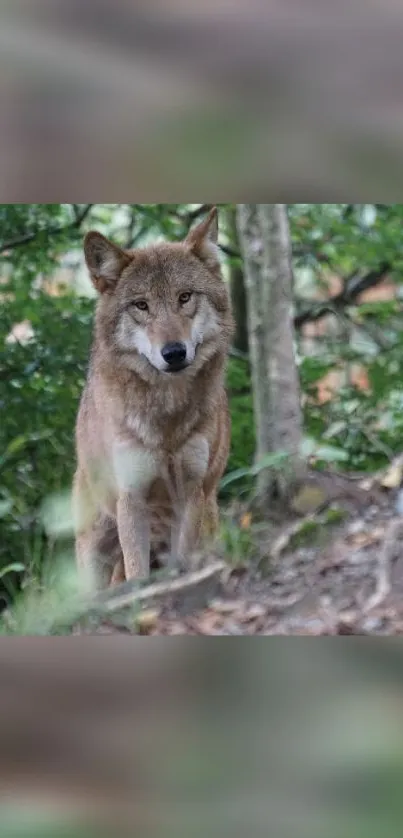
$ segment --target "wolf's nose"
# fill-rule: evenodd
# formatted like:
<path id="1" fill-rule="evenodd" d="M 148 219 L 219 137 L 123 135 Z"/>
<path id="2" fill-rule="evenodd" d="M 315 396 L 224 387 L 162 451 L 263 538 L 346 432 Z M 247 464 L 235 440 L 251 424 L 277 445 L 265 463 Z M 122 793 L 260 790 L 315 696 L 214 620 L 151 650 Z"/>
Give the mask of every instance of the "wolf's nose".
<path id="1" fill-rule="evenodd" d="M 183 343 L 179 342 L 171 342 L 173 343 L 168 343 L 161 349 L 161 353 L 164 360 L 169 366 L 177 366 L 183 364 L 186 358 L 186 347 Z"/>

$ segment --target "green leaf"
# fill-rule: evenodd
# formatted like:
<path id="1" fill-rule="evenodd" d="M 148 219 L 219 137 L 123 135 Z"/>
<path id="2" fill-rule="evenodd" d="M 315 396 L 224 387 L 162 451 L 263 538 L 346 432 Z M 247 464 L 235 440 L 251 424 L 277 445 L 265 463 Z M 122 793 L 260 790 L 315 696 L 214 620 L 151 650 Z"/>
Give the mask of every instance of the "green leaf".
<path id="1" fill-rule="evenodd" d="M 9 499 L 0 501 L 0 518 L 2 518 L 6 516 L 12 508 L 13 504 L 12 500 Z"/>
<path id="2" fill-rule="evenodd" d="M 4 456 L 7 457 L 12 455 L 18 452 L 23 448 L 24 448 L 29 440 L 29 436 L 20 435 L 13 440 L 7 447 Z"/>
<path id="3" fill-rule="evenodd" d="M 277 452 L 268 454 L 263 458 L 256 464 L 251 467 L 250 472 L 252 476 L 256 476 L 263 470 L 269 468 L 277 470 L 286 464 L 289 458 L 288 452 Z"/>
<path id="4" fill-rule="evenodd" d="M 237 469 L 224 476 L 220 484 L 220 488 L 222 489 L 235 482 L 241 479 L 255 477 L 264 469 L 269 468 L 277 470 L 283 466 L 284 466 L 288 459 L 288 454 L 285 452 L 278 452 L 276 453 L 268 454 L 257 463 L 249 467 Z"/>
<path id="5" fill-rule="evenodd" d="M 322 446 L 315 440 L 311 438 L 305 438 L 301 446 L 301 455 L 305 458 L 315 457 L 326 462 L 346 462 L 349 458 L 349 454 L 345 450 L 331 446 Z"/>
<path id="6" fill-rule="evenodd" d="M 0 579 L 3 579 L 7 575 L 12 572 L 19 573 L 24 572 L 26 568 L 22 563 L 15 562 L 8 565 L 0 570 Z"/>
<path id="7" fill-rule="evenodd" d="M 17 436 L 8 445 L 4 453 L 0 458 L 0 466 L 5 464 L 8 460 L 18 453 L 31 443 L 50 438 L 53 432 L 49 429 L 45 429 L 40 432 Z"/>
<path id="8" fill-rule="evenodd" d="M 314 357 L 309 357 L 302 360 L 299 366 L 300 375 L 304 386 L 309 386 L 321 380 L 328 372 L 334 368 L 334 360 L 323 360 L 322 358 Z"/>
<path id="9" fill-rule="evenodd" d="M 338 435 L 347 428 L 347 422 L 344 420 L 340 420 L 332 423 L 326 431 L 323 436 L 323 438 L 328 439 Z"/>
<path id="10" fill-rule="evenodd" d="M 327 462 L 346 462 L 349 458 L 349 454 L 345 450 L 334 447 L 328 446 L 319 446 L 315 452 L 315 458 L 323 460 Z"/>
<path id="11" fill-rule="evenodd" d="M 240 468 L 233 471 L 223 477 L 220 483 L 220 488 L 223 489 L 235 482 L 241 479 L 246 478 L 251 476 L 251 468 L 245 468 Z"/>

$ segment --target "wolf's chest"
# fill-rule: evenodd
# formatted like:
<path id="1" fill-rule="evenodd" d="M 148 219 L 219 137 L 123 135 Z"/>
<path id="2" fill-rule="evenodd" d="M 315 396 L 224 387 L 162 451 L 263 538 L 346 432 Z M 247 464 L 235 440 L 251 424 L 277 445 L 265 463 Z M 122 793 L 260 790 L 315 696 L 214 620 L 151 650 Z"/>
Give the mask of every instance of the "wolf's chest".
<path id="1" fill-rule="evenodd" d="M 164 453 L 175 452 L 181 449 L 190 437 L 194 436 L 194 430 L 198 421 L 198 415 L 193 411 L 189 411 L 188 415 L 172 416 L 163 411 L 154 411 L 150 412 L 142 411 L 130 412 L 126 417 L 126 428 L 129 433 L 148 450 Z"/>
<path id="2" fill-rule="evenodd" d="M 146 447 L 129 440 L 119 443 L 114 449 L 114 472 L 119 490 L 139 492 L 143 497 L 155 495 L 158 499 L 161 495 L 165 499 L 186 501 L 187 496 L 194 486 L 202 483 L 207 472 L 209 459 L 209 446 L 206 438 L 199 434 L 194 434 L 186 443 L 176 450 L 170 451 L 161 446 Z"/>

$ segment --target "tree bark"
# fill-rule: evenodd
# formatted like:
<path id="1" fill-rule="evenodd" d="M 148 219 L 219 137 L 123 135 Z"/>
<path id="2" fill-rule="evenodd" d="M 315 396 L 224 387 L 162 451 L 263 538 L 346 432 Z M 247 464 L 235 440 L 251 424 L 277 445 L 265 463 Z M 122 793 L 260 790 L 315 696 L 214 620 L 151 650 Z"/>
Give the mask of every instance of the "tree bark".
<path id="1" fill-rule="evenodd" d="M 247 301 L 249 336 L 257 442 L 256 449 L 256 461 L 260 461 L 272 452 L 287 452 L 289 467 L 279 475 L 265 468 L 260 472 L 257 483 L 258 500 L 265 506 L 275 495 L 283 497 L 288 493 L 295 481 L 301 477 L 304 469 L 300 454 L 302 434 L 302 416 L 300 402 L 300 389 L 295 357 L 292 311 L 292 276 L 290 240 L 286 206 L 281 204 L 239 204 L 238 209 L 238 223 L 241 247 L 244 258 L 245 282 Z"/>
<path id="2" fill-rule="evenodd" d="M 262 305 L 263 289 L 263 248 L 258 213 L 258 204 L 238 204 L 238 224 L 241 249 L 243 254 L 249 340 L 249 349 L 251 368 L 256 435 L 256 447 L 255 458 L 258 463 L 272 450 L 271 445 L 270 421 L 271 411 L 270 398 L 266 362 L 267 353 L 266 346 L 266 325 L 264 321 L 264 310 Z M 268 472 L 260 472 L 258 479 L 258 495 L 261 502 L 265 502 L 270 491 L 271 485 Z"/>

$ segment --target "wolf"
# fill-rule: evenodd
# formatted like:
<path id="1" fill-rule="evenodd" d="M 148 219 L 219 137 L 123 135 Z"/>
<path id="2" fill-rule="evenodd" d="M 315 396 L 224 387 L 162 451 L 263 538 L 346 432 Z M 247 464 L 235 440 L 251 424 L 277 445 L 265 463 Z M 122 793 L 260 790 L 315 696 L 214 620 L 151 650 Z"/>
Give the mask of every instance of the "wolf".
<path id="1" fill-rule="evenodd" d="M 76 527 L 76 554 L 79 571 L 92 590 L 101 590 L 125 580 L 149 578 L 151 557 L 164 547 L 172 560 L 186 568 L 191 554 L 205 535 L 214 535 L 218 525 L 217 488 L 227 464 L 230 442 L 230 421 L 225 384 L 225 366 L 234 326 L 228 290 L 221 271 L 217 241 L 218 227 L 217 207 L 212 209 L 205 219 L 198 223 L 183 241 L 157 243 L 141 249 L 125 250 L 93 230 L 84 239 L 84 253 L 89 275 L 98 293 L 94 332 L 87 379 L 81 398 L 76 425 L 77 468 L 74 479 L 73 493 Z"/>

